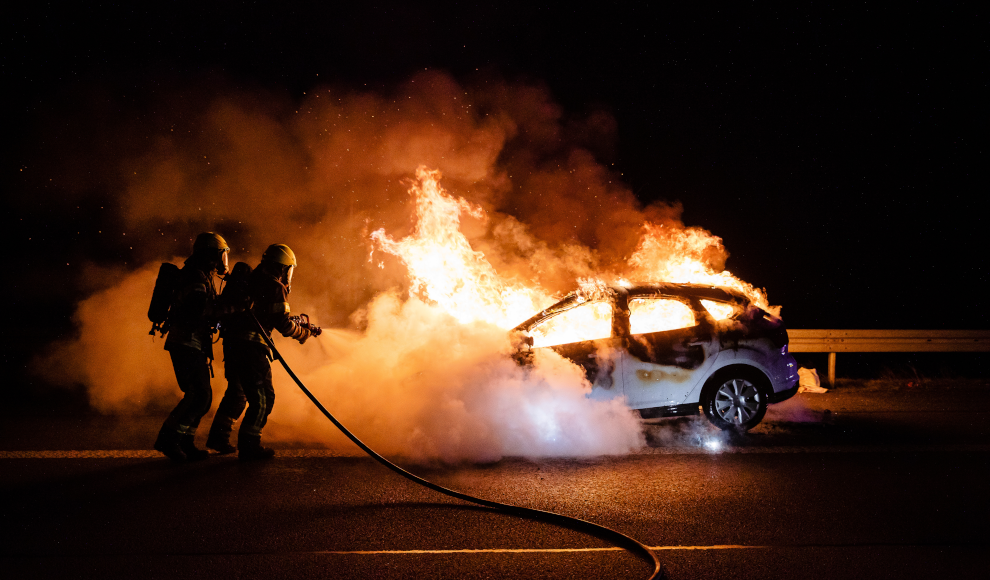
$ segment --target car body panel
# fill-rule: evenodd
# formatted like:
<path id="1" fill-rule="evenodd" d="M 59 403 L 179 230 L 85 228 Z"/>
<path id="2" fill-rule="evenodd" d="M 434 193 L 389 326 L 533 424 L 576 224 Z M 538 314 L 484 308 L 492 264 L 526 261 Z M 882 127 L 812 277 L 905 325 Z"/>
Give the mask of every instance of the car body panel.
<path id="1" fill-rule="evenodd" d="M 622 369 L 623 391 L 631 407 L 636 408 L 675 405 L 683 403 L 687 395 L 706 373 L 718 351 L 718 341 L 698 324 L 694 327 L 660 332 L 631 335 L 622 354 Z"/>

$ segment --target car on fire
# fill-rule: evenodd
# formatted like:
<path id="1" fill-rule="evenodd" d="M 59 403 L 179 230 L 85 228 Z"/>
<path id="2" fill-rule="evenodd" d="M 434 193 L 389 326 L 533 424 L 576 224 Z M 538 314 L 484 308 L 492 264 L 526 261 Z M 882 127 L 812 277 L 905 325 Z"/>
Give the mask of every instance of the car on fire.
<path id="1" fill-rule="evenodd" d="M 661 284 L 630 287 L 601 287 L 596 290 L 572 293 L 514 328 L 521 338 L 516 358 L 521 364 L 531 364 L 535 350 L 548 347 L 583 368 L 592 388 L 589 397 L 600 400 L 621 397 L 645 419 L 704 413 L 714 425 L 724 430 L 747 431 L 761 422 L 770 404 L 786 400 L 798 391 L 797 364 L 788 351 L 788 336 L 782 320 L 753 305 L 743 294 L 728 288 L 688 284 Z"/>

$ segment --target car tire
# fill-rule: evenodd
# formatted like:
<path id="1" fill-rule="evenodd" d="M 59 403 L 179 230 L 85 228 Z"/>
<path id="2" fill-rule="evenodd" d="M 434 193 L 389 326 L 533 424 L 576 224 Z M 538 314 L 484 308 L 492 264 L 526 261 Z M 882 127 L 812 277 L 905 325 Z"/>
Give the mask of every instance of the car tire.
<path id="1" fill-rule="evenodd" d="M 741 432 L 750 430 L 761 422 L 766 412 L 771 388 L 768 378 L 760 371 L 752 367 L 735 365 L 721 369 L 709 378 L 702 391 L 700 403 L 706 416 L 712 424 L 723 430 Z"/>

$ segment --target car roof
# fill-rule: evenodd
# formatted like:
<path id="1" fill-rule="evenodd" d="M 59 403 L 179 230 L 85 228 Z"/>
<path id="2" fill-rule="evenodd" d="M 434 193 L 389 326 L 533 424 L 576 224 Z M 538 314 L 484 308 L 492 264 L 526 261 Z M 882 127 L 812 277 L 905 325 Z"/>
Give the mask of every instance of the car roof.
<path id="1" fill-rule="evenodd" d="M 699 298 L 727 302 L 745 303 L 749 301 L 742 293 L 730 288 L 709 285 L 693 284 L 662 283 L 648 286 L 636 286 L 621 289 L 631 297 L 644 296 L 663 295 Z"/>
<path id="2" fill-rule="evenodd" d="M 608 289 L 615 294 L 624 294 L 629 297 L 660 296 L 690 297 L 725 302 L 730 302 L 745 305 L 750 301 L 741 293 L 733 289 L 716 286 L 696 284 L 664 283 L 649 285 L 640 285 L 629 287 L 613 286 Z M 515 328 L 520 329 L 530 326 L 559 311 L 558 305 L 574 298 L 578 292 L 571 292 L 560 300 L 521 323 Z"/>

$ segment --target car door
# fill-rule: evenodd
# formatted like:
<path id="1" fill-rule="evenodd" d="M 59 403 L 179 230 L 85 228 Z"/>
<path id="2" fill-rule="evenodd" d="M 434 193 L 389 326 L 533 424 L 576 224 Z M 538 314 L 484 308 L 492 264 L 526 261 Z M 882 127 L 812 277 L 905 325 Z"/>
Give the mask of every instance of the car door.
<path id="1" fill-rule="evenodd" d="M 612 336 L 613 307 L 608 301 L 594 301 L 583 303 L 539 322 L 527 331 L 533 339 L 534 348 L 550 348 L 582 368 L 592 387 L 589 397 L 595 399 L 609 399 L 622 395 L 621 372 L 621 340 Z"/>
<path id="2" fill-rule="evenodd" d="M 651 297 L 629 297 L 629 336 L 625 341 L 620 365 L 625 395 L 632 408 L 647 408 L 684 404 L 686 398 L 712 364 L 719 347 L 712 326 L 706 317 L 696 311 L 689 300 L 675 297 Z"/>

